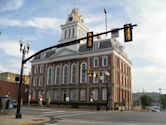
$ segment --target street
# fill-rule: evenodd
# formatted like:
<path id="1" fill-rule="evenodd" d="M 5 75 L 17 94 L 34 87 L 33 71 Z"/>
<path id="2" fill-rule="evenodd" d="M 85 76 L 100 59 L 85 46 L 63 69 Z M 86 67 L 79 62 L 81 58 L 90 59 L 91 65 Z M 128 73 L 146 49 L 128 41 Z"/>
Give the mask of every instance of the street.
<path id="1" fill-rule="evenodd" d="M 111 111 L 105 112 L 107 111 L 80 111 L 72 110 L 66 109 L 68 110 L 62 109 L 50 109 L 28 108 L 24 108 L 26 107 L 22 108 L 22 114 L 43 116 L 47 116 L 51 118 L 51 121 L 47 123 L 44 123 L 44 125 L 165 125 L 166 121 L 166 112 L 127 112 Z"/>

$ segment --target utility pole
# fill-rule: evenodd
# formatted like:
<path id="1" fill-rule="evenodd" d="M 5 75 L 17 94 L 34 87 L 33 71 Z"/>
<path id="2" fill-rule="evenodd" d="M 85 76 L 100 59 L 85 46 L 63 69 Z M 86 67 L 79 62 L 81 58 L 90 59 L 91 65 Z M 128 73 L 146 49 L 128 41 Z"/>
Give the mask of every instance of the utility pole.
<path id="1" fill-rule="evenodd" d="M 107 13 L 106 9 L 104 9 L 105 17 L 105 19 L 106 31 L 107 32 Z M 107 37 L 107 33 L 106 34 Z"/>
<path id="2" fill-rule="evenodd" d="M 161 98 L 161 90 L 163 89 L 159 88 L 159 99 L 160 111 L 162 109 Z"/>

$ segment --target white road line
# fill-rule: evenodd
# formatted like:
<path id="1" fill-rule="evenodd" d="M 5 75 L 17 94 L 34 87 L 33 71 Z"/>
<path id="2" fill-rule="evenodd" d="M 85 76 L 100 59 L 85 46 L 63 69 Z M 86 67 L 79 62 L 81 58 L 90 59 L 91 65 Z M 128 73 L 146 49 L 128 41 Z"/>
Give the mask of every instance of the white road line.
<path id="1" fill-rule="evenodd" d="M 62 118 L 67 117 L 80 115 L 85 114 L 91 114 L 96 112 L 89 112 L 77 113 L 73 112 L 75 113 L 64 115 L 54 117 L 57 118 Z"/>
<path id="2" fill-rule="evenodd" d="M 121 123 L 119 122 L 120 123 L 116 123 L 109 121 L 111 122 L 107 121 L 101 121 L 103 122 L 99 121 L 95 122 L 97 121 L 83 121 L 72 119 L 73 120 L 65 119 L 63 120 L 59 121 L 62 122 L 78 123 L 89 124 L 89 125 L 92 124 L 107 125 L 135 125 L 137 124 L 129 123 Z"/>

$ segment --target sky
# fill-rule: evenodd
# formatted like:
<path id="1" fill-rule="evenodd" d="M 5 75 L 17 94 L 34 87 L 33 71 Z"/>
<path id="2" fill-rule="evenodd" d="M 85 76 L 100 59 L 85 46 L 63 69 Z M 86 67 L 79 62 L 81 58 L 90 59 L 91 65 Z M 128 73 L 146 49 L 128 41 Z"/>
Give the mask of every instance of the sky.
<path id="1" fill-rule="evenodd" d="M 30 50 L 26 58 L 38 51 L 51 46 L 55 45 L 60 38 L 61 34 L 61 30 L 60 25 L 64 24 L 68 16 L 73 8 L 78 8 L 83 16 L 85 23 L 88 27 L 90 31 L 94 31 L 94 33 L 99 33 L 105 31 L 105 21 L 104 8 L 107 12 L 107 22 L 108 30 L 111 30 L 113 28 L 121 28 L 124 24 L 128 23 L 137 24 L 137 27 L 133 27 L 133 41 L 125 44 L 124 40 L 123 31 L 120 31 L 120 36 L 121 37 L 117 38 L 120 42 L 125 48 L 125 51 L 132 62 L 132 80 L 133 92 L 142 92 L 143 90 L 146 92 L 159 92 L 159 88 L 162 89 L 161 93 L 166 93 L 166 60 L 165 56 L 166 50 L 166 29 L 165 25 L 166 21 L 166 1 L 164 0 L 97 0 L 26 0 L 0 0 L 0 32 L 1 30 L 0 39 L 0 72 L 13 72 L 20 73 L 21 58 L 21 54 L 19 48 L 19 41 L 23 39 L 25 43 L 30 42 Z M 25 74 L 28 74 L 30 71 L 30 62 L 27 62 L 24 69 Z"/>

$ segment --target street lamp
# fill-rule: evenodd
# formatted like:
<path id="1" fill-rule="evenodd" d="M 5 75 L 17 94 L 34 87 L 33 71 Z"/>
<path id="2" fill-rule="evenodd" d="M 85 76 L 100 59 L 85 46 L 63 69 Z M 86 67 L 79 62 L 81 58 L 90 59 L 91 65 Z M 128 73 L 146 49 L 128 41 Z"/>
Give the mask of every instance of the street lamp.
<path id="1" fill-rule="evenodd" d="M 16 119 L 21 119 L 22 117 L 22 116 L 20 112 L 20 108 L 21 98 L 21 90 L 22 80 L 23 74 L 24 64 L 25 54 L 27 53 L 28 54 L 30 48 L 30 44 L 28 42 L 27 44 L 23 43 L 25 41 L 21 40 L 20 41 L 20 52 L 22 52 L 22 58 L 21 67 L 20 78 L 19 82 L 20 80 L 18 90 L 18 95 L 17 100 L 18 98 L 18 103 L 16 115 Z"/>

